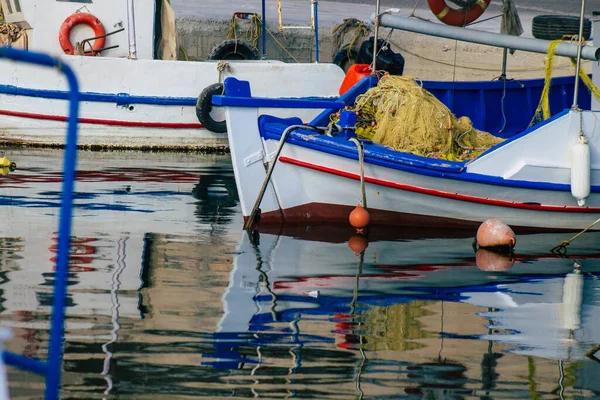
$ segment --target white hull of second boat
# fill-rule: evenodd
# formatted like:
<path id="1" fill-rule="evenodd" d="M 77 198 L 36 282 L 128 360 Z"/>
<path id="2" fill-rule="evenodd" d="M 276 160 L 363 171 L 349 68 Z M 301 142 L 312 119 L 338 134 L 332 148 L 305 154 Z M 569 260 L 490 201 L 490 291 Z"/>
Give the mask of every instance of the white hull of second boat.
<path id="1" fill-rule="evenodd" d="M 224 149 L 228 147 L 226 134 L 212 132 L 199 124 L 195 107 L 197 98 L 205 88 L 229 76 L 235 76 L 250 81 L 254 92 L 266 97 L 335 97 L 345 73 L 335 64 L 290 64 L 273 61 L 229 61 L 229 70 L 220 75 L 217 62 L 190 62 L 102 57 L 63 56 L 62 60 L 74 69 L 78 77 L 83 98 L 80 114 L 79 142 L 84 145 L 135 148 L 147 147 L 204 149 L 211 148 Z M 68 89 L 63 77 L 55 71 L 2 60 L 0 66 L 3 72 L 0 78 L 0 141 L 6 143 L 60 145 L 64 143 L 66 125 L 67 103 L 64 98 Z M 263 110 L 284 117 L 293 115 L 289 110 Z M 307 110 L 300 116 L 309 120 L 315 115 L 316 110 Z"/>
<path id="2" fill-rule="evenodd" d="M 597 152 L 596 112 L 586 112 L 583 119 L 592 154 L 592 193 L 587 199 L 585 208 L 578 206 L 569 189 L 570 169 L 569 148 L 577 139 L 580 118 L 577 113 L 566 114 L 537 129 L 511 141 L 466 165 L 467 173 L 434 173 L 430 170 L 385 167 L 366 162 L 364 168 L 367 202 L 372 224 L 401 225 L 474 225 L 490 218 L 499 218 L 514 227 L 561 229 L 584 229 L 600 216 L 600 195 L 593 190 L 600 185 L 600 179 Z M 347 221 L 350 212 L 360 201 L 360 170 L 358 160 L 336 154 L 341 148 L 330 151 L 317 144 L 318 138 L 300 134 L 294 138 L 296 144 L 285 143 L 260 206 L 262 222 L 314 222 Z M 260 154 L 274 155 L 278 140 L 262 140 L 257 123 L 257 109 L 226 107 L 227 118 L 233 164 L 244 217 L 250 215 L 266 175 Z"/>

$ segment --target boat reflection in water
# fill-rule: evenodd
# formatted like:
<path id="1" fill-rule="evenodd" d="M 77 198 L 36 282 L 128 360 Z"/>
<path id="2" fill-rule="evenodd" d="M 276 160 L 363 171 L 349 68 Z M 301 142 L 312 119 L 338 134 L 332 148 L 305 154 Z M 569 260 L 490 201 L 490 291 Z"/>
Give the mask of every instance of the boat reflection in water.
<path id="1" fill-rule="evenodd" d="M 539 397 L 599 397 L 600 364 L 584 354 L 600 343 L 598 323 L 600 300 L 598 233 L 585 233 L 568 247 L 569 259 L 551 255 L 548 250 L 572 234 L 519 234 L 515 256 L 508 259 L 472 250 L 473 231 L 402 228 L 385 231 L 373 226 L 366 241 L 347 225 L 263 227 L 258 236 L 241 232 L 242 218 L 228 157 L 196 159 L 197 155 L 128 154 L 118 161 L 112 153 L 80 153 L 68 296 L 62 398 L 141 398 L 167 400 L 188 397 L 200 398 L 297 397 L 325 399 L 424 397 L 534 398 Z M 14 337 L 6 348 L 36 358 L 46 358 L 61 175 L 60 153 L 30 149 L 14 152 L 20 169 L 0 178 L 0 325 L 13 328 Z M 11 398 L 40 398 L 44 387 L 37 377 L 9 368 Z"/>
<path id="2" fill-rule="evenodd" d="M 348 227 L 318 227 L 286 228 L 279 234 L 242 235 L 229 284 L 223 298 L 224 312 L 215 335 L 215 350 L 203 364 L 226 369 L 252 369 L 252 375 L 270 374 L 275 365 L 289 368 L 287 379 L 294 379 L 294 373 L 305 383 L 303 372 L 319 365 L 338 387 L 352 375 L 360 395 L 431 394 L 498 396 L 503 392 L 524 395 L 525 391 L 553 392 L 556 388 L 585 389 L 583 394 L 600 393 L 600 385 L 584 378 L 600 372 L 598 365 L 584 355 L 600 341 L 600 255 L 596 233 L 590 234 L 569 251 L 572 255 L 565 257 L 551 254 L 548 249 L 565 239 L 566 234 L 520 235 L 516 254 L 510 257 L 472 252 L 472 232 L 453 232 L 453 237 L 435 238 L 440 232 L 406 230 L 399 235 L 378 237 L 374 228 L 371 243 L 356 237 Z M 349 350 L 353 355 L 336 352 L 332 349 Z M 335 389 L 321 394 L 334 397 Z M 480 365 L 481 371 L 473 371 L 473 365 Z"/>

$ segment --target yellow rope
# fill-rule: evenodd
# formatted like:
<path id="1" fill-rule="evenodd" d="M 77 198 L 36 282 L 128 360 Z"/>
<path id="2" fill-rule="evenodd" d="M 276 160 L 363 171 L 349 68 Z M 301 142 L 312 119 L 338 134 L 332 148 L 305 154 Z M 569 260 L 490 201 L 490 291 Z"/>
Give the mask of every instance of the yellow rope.
<path id="1" fill-rule="evenodd" d="M 245 38 L 248 42 L 252 43 L 254 49 L 258 49 L 258 42 L 262 25 L 261 14 L 253 14 L 252 16 L 250 28 L 246 32 Z M 231 21 L 227 37 L 227 39 L 233 39 L 237 40 L 237 29 L 236 16 L 232 15 Z M 266 31 L 277 45 L 292 59 L 297 63 L 299 62 L 276 38 L 271 31 L 267 27 Z"/>
<path id="2" fill-rule="evenodd" d="M 179 49 L 181 53 L 183 53 L 184 56 L 186 61 L 190 61 L 189 60 L 187 53 L 183 47 L 184 46 L 180 46 Z"/>
<path id="3" fill-rule="evenodd" d="M 261 24 L 261 16 L 258 14 L 252 14 L 251 25 L 246 34 L 247 40 L 253 44 L 254 49 L 258 50 L 258 40 L 260 36 Z"/>
<path id="4" fill-rule="evenodd" d="M 560 39 L 551 42 L 548 49 L 545 66 L 545 81 L 540 100 L 529 126 L 531 126 L 537 123 L 550 118 L 551 114 L 549 102 L 549 92 L 552 76 L 554 57 L 555 59 L 556 47 L 564 41 Z"/>
<path id="5" fill-rule="evenodd" d="M 551 83 L 553 68 L 553 63 L 555 56 L 557 46 L 567 40 L 563 39 L 557 39 L 559 40 L 552 41 L 548 48 L 545 67 L 545 82 L 541 96 L 540 101 L 529 126 L 550 118 L 551 112 L 549 102 L 549 92 Z M 595 97 L 600 100 L 600 91 L 581 67 L 579 71 L 575 71 L 582 80 L 584 84 Z M 576 60 L 571 57 L 571 62 L 576 69 Z M 573 37 L 572 39 L 568 41 L 573 41 Z"/>
<path id="6" fill-rule="evenodd" d="M 585 85 L 588 89 L 596 98 L 596 99 L 600 100 L 600 90 L 598 89 L 590 78 L 580 66 L 579 75 Z M 571 59 L 573 65 L 576 69 L 576 61 L 575 59 Z"/>
<path id="7" fill-rule="evenodd" d="M 347 48 L 347 54 L 348 58 L 351 58 L 351 51 L 356 45 L 358 48 L 358 44 L 363 42 L 365 37 L 370 33 L 370 30 L 361 20 L 355 31 L 355 33 Z"/>
<path id="8" fill-rule="evenodd" d="M 252 44 L 254 50 L 258 50 L 258 41 L 260 34 L 261 18 L 259 14 L 253 14 L 251 19 L 249 28 L 246 30 L 245 37 L 246 41 Z M 237 18 L 235 14 L 231 18 L 231 20 L 227 36 L 227 39 L 232 39 L 237 40 L 237 29 L 238 25 L 236 21 Z"/>

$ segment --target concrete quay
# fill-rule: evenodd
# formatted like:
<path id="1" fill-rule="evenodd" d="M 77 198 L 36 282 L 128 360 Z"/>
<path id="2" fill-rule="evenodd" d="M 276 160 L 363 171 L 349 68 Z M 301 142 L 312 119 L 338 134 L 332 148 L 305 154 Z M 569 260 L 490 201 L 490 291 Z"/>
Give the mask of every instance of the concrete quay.
<path id="1" fill-rule="evenodd" d="M 424 80 L 490 80 L 500 75 L 503 49 L 393 30 L 390 37 L 392 49 L 401 53 L 406 61 L 405 74 Z M 171 0 L 177 19 L 178 42 L 181 48 L 180 59 L 205 60 L 215 46 L 226 39 L 230 28 L 232 15 L 236 12 L 248 12 L 261 13 L 261 2 L 257 0 L 244 0 L 233 3 L 214 0 L 203 0 L 201 6 L 197 0 Z M 266 10 L 268 34 L 267 39 L 267 58 L 276 59 L 288 62 L 311 62 L 315 61 L 314 46 L 314 33 L 309 29 L 290 28 L 292 26 L 306 26 L 310 24 L 310 0 L 281 0 L 282 25 L 290 27 L 278 30 L 277 1 L 268 0 Z M 318 4 L 319 38 L 319 62 L 331 62 L 335 53 L 332 49 L 332 29 L 346 18 L 355 18 L 368 22 L 370 16 L 375 10 L 374 4 L 365 4 L 358 0 L 346 2 L 327 1 L 321 0 Z M 524 31 L 522 37 L 531 37 L 531 20 L 535 15 L 544 14 L 577 15 L 579 8 L 569 2 L 548 0 L 541 6 L 538 0 L 520 0 L 517 5 Z M 545 55 L 517 51 L 508 57 L 508 77 L 518 79 L 534 78 L 543 76 Z M 398 15 L 407 16 L 413 14 L 421 18 L 438 22 L 424 1 L 418 2 L 416 9 L 414 0 L 398 0 L 391 2 L 382 1 L 382 11 L 392 7 L 398 9 Z M 501 2 L 494 0 L 477 23 L 470 28 L 491 32 L 500 32 Z M 568 75 L 574 72 L 569 59 L 556 57 L 553 76 Z M 246 40 L 251 28 L 249 21 L 236 19 L 238 39 Z M 600 10 L 600 0 L 588 1 L 586 15 L 590 18 L 592 10 Z M 390 33 L 390 29 L 381 29 L 380 37 L 385 38 Z M 345 35 L 343 43 L 352 41 L 352 34 Z M 591 62 L 584 62 L 584 67 L 591 71 Z"/>

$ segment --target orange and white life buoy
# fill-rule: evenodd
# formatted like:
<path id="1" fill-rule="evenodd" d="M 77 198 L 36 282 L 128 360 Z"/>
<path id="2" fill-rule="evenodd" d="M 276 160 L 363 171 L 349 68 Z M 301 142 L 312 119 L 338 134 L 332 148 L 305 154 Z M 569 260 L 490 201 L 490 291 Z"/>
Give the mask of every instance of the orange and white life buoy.
<path id="1" fill-rule="evenodd" d="M 65 54 L 72 55 L 75 53 L 73 44 L 71 43 L 70 36 L 73 27 L 80 24 L 85 24 L 91 27 L 94 31 L 95 37 L 100 37 L 94 41 L 92 48 L 95 51 L 86 55 L 95 55 L 97 51 L 101 50 L 104 47 L 106 40 L 104 36 L 106 32 L 100 20 L 92 14 L 86 13 L 75 13 L 67 18 L 60 27 L 59 32 L 59 43 Z"/>
<path id="2" fill-rule="evenodd" d="M 448 25 L 457 26 L 465 26 L 471 23 L 481 16 L 487 8 L 491 0 L 477 0 L 477 2 L 474 6 L 467 10 L 459 10 L 452 8 L 447 5 L 445 0 L 428 0 L 429 7 L 433 13 L 439 20 Z"/>

